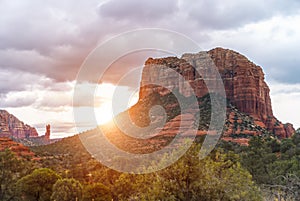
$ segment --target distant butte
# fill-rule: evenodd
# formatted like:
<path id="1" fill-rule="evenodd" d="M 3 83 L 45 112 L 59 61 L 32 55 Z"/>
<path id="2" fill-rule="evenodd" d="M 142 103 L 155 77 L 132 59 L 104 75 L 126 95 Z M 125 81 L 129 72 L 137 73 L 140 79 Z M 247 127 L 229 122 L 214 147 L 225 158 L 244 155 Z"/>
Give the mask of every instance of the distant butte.
<path id="1" fill-rule="evenodd" d="M 60 140 L 61 139 L 50 139 L 50 125 L 46 125 L 46 131 L 45 135 L 39 136 L 36 129 L 35 128 L 28 125 L 21 121 L 13 115 L 9 113 L 5 110 L 0 110 L 0 138 L 9 139 L 22 144 L 26 146 L 33 146 L 50 144 Z"/>
<path id="2" fill-rule="evenodd" d="M 37 133 L 36 129 L 26 124 L 25 124 L 13 115 L 4 110 L 0 110 L 0 137 L 6 137 L 21 138 L 38 137 L 38 133 Z"/>

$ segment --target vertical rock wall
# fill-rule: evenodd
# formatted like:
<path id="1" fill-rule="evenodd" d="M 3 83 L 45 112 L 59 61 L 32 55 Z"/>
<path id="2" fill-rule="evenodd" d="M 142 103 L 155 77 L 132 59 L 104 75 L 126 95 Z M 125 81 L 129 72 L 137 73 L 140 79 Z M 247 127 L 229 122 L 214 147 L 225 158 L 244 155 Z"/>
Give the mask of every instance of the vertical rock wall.
<path id="1" fill-rule="evenodd" d="M 264 79 L 264 74 L 261 68 L 250 61 L 244 56 L 234 51 L 220 48 L 216 48 L 207 52 L 200 52 L 196 54 L 184 54 L 181 59 L 175 57 L 171 57 L 155 59 L 150 58 L 146 61 L 142 76 L 140 92 L 140 100 L 154 92 L 163 96 L 169 93 L 173 90 L 178 90 L 179 93 L 187 97 L 194 93 L 198 98 L 208 93 L 207 84 L 210 86 L 210 92 L 218 91 L 221 86 L 218 86 L 215 81 L 216 77 L 211 67 L 212 63 L 217 67 L 223 82 L 227 98 L 238 110 L 251 116 L 258 121 L 262 122 L 262 126 L 278 136 L 283 138 L 291 136 L 295 131 L 291 124 L 284 125 L 273 116 L 271 101 L 269 94 L 270 90 Z M 159 66 L 165 66 L 172 69 L 182 75 L 182 79 L 175 79 L 166 71 Z M 161 86 L 150 84 L 156 82 L 154 81 L 159 80 Z M 188 82 L 190 86 L 183 82 L 184 80 Z"/>

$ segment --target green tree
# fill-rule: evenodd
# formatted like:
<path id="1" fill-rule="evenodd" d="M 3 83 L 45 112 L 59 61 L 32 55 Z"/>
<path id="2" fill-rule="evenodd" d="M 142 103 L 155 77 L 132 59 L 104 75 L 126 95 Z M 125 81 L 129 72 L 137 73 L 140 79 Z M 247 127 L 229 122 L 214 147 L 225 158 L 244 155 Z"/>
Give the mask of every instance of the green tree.
<path id="1" fill-rule="evenodd" d="M 281 153 L 285 153 L 295 147 L 295 144 L 294 144 L 292 139 L 290 138 L 286 139 L 283 139 L 281 142 L 280 151 Z"/>
<path id="2" fill-rule="evenodd" d="M 79 181 L 78 181 L 74 179 L 60 179 L 56 181 L 56 182 L 53 186 L 53 192 L 51 196 L 51 200 L 58 201 L 69 201 L 81 200 L 82 196 L 82 186 Z"/>
<path id="3" fill-rule="evenodd" d="M 297 200 L 300 194 L 299 184 L 300 172 L 300 140 L 299 133 L 296 133 L 290 138 L 279 140 L 275 137 L 254 137 L 249 141 L 249 146 L 245 148 L 241 154 L 242 162 L 243 166 L 252 174 L 255 182 L 260 185 L 260 187 L 264 193 L 265 199 L 270 200 L 279 199 L 290 200 Z"/>
<path id="4" fill-rule="evenodd" d="M 50 169 L 46 168 L 42 168 L 34 170 L 31 174 L 30 174 L 23 177 L 19 180 L 18 179 L 17 185 L 18 189 L 22 196 L 24 196 L 25 200 L 47 201 L 50 200 L 50 197 L 52 193 L 52 187 L 55 183 L 60 177 L 57 173 Z"/>
<path id="5" fill-rule="evenodd" d="M 112 189 L 113 198 L 117 200 L 154 200 L 150 198 L 155 198 L 155 193 L 158 193 L 153 190 L 149 191 L 150 188 L 154 188 L 155 182 L 154 182 L 157 178 L 156 174 L 140 174 L 134 175 L 136 174 L 122 173 L 116 181 Z"/>
<path id="6" fill-rule="evenodd" d="M 165 200 L 165 199 L 172 200 L 261 200 L 260 193 L 255 185 L 249 172 L 242 168 L 238 160 L 238 156 L 232 153 L 227 154 L 221 153 L 218 151 L 203 160 L 199 160 L 198 155 L 199 147 L 195 146 L 190 149 L 189 152 L 176 163 L 158 174 L 159 177 L 157 186 L 162 186 L 158 199 Z"/>
<path id="7" fill-rule="evenodd" d="M 15 198 L 16 197 L 15 190 L 15 184 L 19 178 L 26 174 L 31 165 L 30 163 L 26 161 L 21 158 L 17 158 L 13 152 L 12 152 L 8 149 L 5 150 L 0 152 L 0 200 L 4 201 L 7 200 L 11 200 Z"/>
<path id="8" fill-rule="evenodd" d="M 90 200 L 99 201 L 105 201 L 112 200 L 111 192 L 110 192 L 109 188 L 100 183 L 93 183 L 95 184 L 90 184 L 85 187 L 84 189 L 83 200 L 86 201 L 92 201 Z"/>
<path id="9" fill-rule="evenodd" d="M 249 142 L 249 147 L 242 153 L 241 154 L 242 162 L 241 160 L 243 167 L 244 167 L 248 170 L 253 177 L 254 181 L 255 181 L 259 184 L 264 184 L 267 182 L 269 185 L 271 181 L 272 180 L 269 166 L 277 160 L 276 153 L 272 153 L 272 148 L 267 146 L 266 140 L 261 137 L 253 137 Z"/>
<path id="10" fill-rule="evenodd" d="M 122 174 L 116 182 L 114 188 L 112 190 L 118 200 L 177 200 L 175 201 L 197 200 L 261 200 L 260 193 L 258 189 L 252 180 L 252 178 L 248 171 L 241 167 L 238 155 L 232 153 L 232 152 L 225 154 L 218 151 L 203 160 L 199 160 L 198 154 L 200 147 L 197 145 L 191 148 L 185 155 L 174 164 L 167 168 L 154 173 L 142 175 Z M 161 162 L 163 163 L 170 158 L 166 155 Z"/>

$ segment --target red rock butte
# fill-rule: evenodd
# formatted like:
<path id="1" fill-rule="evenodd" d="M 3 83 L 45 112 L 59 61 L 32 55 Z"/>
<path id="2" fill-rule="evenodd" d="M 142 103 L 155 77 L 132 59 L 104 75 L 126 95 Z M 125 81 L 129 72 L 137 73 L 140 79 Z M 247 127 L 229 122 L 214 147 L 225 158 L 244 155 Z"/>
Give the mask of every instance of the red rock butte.
<path id="1" fill-rule="evenodd" d="M 232 50 L 220 48 L 216 48 L 209 51 L 205 51 L 194 54 L 184 54 L 180 59 L 176 57 L 171 57 L 154 59 L 150 58 L 145 62 L 145 66 L 143 70 L 140 91 L 140 100 L 151 95 L 154 91 L 162 96 L 172 92 L 161 86 L 166 86 L 170 89 L 178 89 L 179 93 L 187 97 L 193 93 L 198 97 L 202 97 L 208 93 L 206 85 L 209 82 L 212 92 L 220 87 L 212 81 L 216 78 L 208 66 L 212 61 L 218 70 L 224 85 L 227 100 L 241 112 L 251 116 L 256 124 L 281 138 L 289 137 L 296 132 L 291 123 L 282 124 L 273 114 L 270 96 L 270 90 L 264 79 L 264 74 L 261 67 L 255 64 L 239 53 Z M 166 66 L 175 70 L 183 76 L 189 83 L 191 87 L 187 88 L 180 80 L 171 78 L 167 72 L 161 71 L 158 65 Z M 147 84 L 158 78 L 163 83 L 160 86 Z"/>
<path id="2" fill-rule="evenodd" d="M 4 110 L 0 110 L 0 137 L 5 137 L 22 138 L 37 137 L 38 135 L 36 129 L 24 123 L 11 114 Z"/>

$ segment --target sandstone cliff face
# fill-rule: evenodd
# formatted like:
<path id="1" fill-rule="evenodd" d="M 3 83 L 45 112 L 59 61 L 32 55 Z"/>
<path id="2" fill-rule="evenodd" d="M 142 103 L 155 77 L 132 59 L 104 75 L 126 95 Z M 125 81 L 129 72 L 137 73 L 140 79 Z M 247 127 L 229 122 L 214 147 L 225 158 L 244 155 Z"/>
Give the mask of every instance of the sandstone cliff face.
<path id="1" fill-rule="evenodd" d="M 150 58 L 146 61 L 142 76 L 140 94 L 140 100 L 155 92 L 163 96 L 177 89 L 179 93 L 187 97 L 194 93 L 197 97 L 201 97 L 208 93 L 207 84 L 209 85 L 210 92 L 217 92 L 221 88 L 215 81 L 217 77 L 210 66 L 214 64 L 219 72 L 224 85 L 225 90 L 228 101 L 240 111 L 252 117 L 259 127 L 264 128 L 282 138 L 290 137 L 295 131 L 291 124 L 284 125 L 273 116 L 271 101 L 269 94 L 269 88 L 264 80 L 264 74 L 261 68 L 248 60 L 246 57 L 234 51 L 220 48 L 216 48 L 207 52 L 200 52 L 196 54 L 184 54 L 181 59 L 174 57 L 155 59 Z M 160 65 L 170 68 L 181 74 L 183 79 L 174 79 L 166 70 L 161 70 Z M 162 86 L 150 85 L 158 79 Z M 184 84 L 183 80 L 187 80 L 191 87 Z"/>
<path id="2" fill-rule="evenodd" d="M 31 127 L 30 126 L 25 124 L 14 116 L 10 114 L 6 111 L 4 110 L 0 110 L 0 137 L 8 137 L 21 138 L 36 137 L 39 135 L 38 134 L 35 128 Z"/>
<path id="3" fill-rule="evenodd" d="M 251 115 L 257 117 L 265 122 L 269 117 L 273 117 L 271 102 L 269 94 L 269 88 L 264 80 L 264 75 L 261 68 L 250 62 L 247 58 L 240 54 L 236 52 L 229 50 L 225 50 L 220 48 L 216 48 L 208 52 L 218 69 L 222 77 L 227 97 L 233 105 L 235 105 L 240 111 Z"/>

